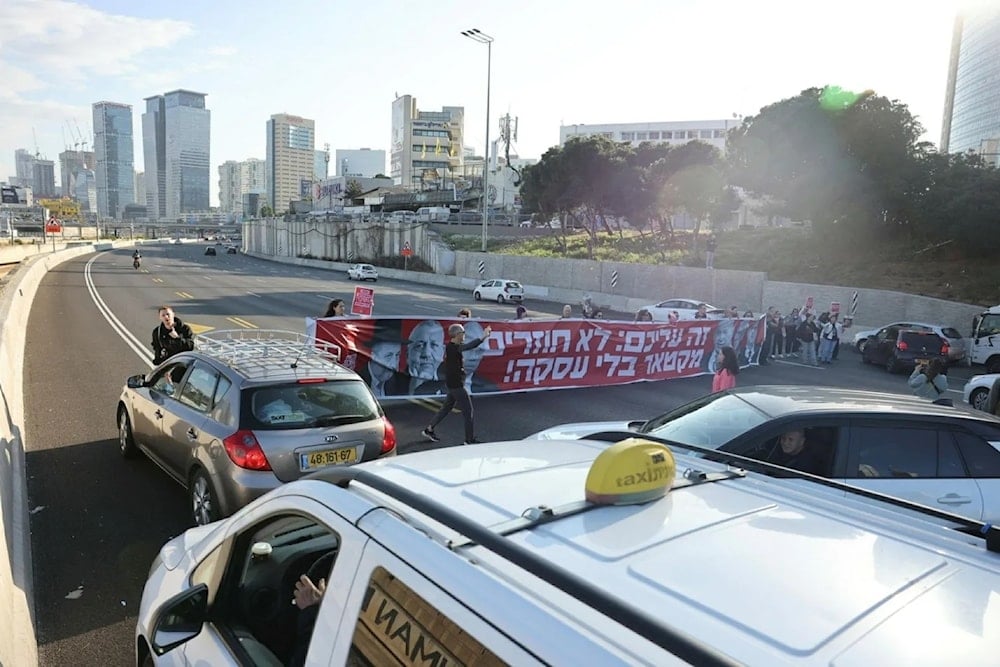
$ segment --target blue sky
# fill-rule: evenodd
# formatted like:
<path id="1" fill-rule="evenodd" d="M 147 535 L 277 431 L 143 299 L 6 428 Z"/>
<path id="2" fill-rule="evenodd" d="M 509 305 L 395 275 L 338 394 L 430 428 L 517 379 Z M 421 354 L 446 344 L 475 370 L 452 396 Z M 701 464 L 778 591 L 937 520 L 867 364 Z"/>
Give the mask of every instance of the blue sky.
<path id="1" fill-rule="evenodd" d="M 72 139 L 74 121 L 90 141 L 92 102 L 104 100 L 133 104 L 137 170 L 142 170 L 141 117 L 143 98 L 182 87 L 206 93 L 212 116 L 212 203 L 217 203 L 218 163 L 265 155 L 265 121 L 274 113 L 287 112 L 316 120 L 317 147 L 389 149 L 391 103 L 396 94 L 412 94 L 424 110 L 452 104 L 466 108 L 466 142 L 482 153 L 485 127 L 486 48 L 461 36 L 459 31 L 474 27 L 492 35 L 491 135 L 495 138 L 498 116 L 507 112 L 520 118 L 517 154 L 535 158 L 558 141 L 560 124 L 714 119 L 756 113 L 762 106 L 794 95 L 806 87 L 831 84 L 854 90 L 870 89 L 908 104 L 927 130 L 925 138 L 938 144 L 952 28 L 957 0 L 840 0 L 834 4 L 795 0 L 662 0 L 602 2 L 558 0 L 311 1 L 157 0 L 134 1 L 0 0 L 0 181 L 14 174 L 14 149 L 34 150 L 33 127 L 41 154 L 54 160 Z"/>

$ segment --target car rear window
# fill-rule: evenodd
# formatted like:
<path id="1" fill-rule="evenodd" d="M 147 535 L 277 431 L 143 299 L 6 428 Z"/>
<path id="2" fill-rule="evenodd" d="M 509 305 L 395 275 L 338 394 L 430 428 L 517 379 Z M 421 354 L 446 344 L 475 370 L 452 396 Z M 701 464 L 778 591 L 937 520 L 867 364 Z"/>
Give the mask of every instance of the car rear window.
<path id="1" fill-rule="evenodd" d="M 508 281 L 504 284 L 509 288 L 519 289 L 522 287 L 520 283 L 515 281 Z"/>
<path id="2" fill-rule="evenodd" d="M 900 333 L 900 340 L 910 346 L 918 346 L 930 349 L 940 349 L 944 342 L 937 334 L 933 333 L 916 332 L 912 331 L 905 331 Z"/>
<path id="3" fill-rule="evenodd" d="M 360 379 L 274 385 L 246 390 L 243 401 L 244 427 L 255 429 L 286 429 L 326 427 L 369 421 L 378 417 L 381 413 L 380 407 L 368 388 Z"/>
<path id="4" fill-rule="evenodd" d="M 942 333 L 947 337 L 951 339 L 959 339 L 964 337 L 955 329 L 950 327 L 942 327 Z"/>

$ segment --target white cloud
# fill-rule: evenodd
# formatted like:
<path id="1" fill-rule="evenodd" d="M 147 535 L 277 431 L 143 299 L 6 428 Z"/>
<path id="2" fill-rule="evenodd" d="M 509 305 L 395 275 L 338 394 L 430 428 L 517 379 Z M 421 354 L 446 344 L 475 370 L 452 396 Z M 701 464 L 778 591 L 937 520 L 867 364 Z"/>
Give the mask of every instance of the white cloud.
<path id="1" fill-rule="evenodd" d="M 145 51 L 162 48 L 193 34 L 192 24 L 170 19 L 148 19 L 109 14 L 68 0 L 6 0 L 0 7 L 0 33 L 7 36 L 0 51 L 7 60 L 22 61 L 58 79 L 55 83 L 79 82 L 93 75 L 112 76 L 136 71 L 135 59 Z"/>

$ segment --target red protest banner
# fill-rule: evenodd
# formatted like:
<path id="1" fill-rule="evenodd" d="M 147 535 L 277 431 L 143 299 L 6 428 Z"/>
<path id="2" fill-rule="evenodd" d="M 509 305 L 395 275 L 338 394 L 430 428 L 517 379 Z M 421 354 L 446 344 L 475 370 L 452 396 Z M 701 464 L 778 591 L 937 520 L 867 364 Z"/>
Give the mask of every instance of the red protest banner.
<path id="1" fill-rule="evenodd" d="M 373 313 L 374 301 L 374 289 L 369 287 L 356 286 L 354 292 L 351 309 L 351 314 L 356 315 L 361 315 L 370 317 Z"/>
<path id="2" fill-rule="evenodd" d="M 831 302 L 830 314 L 837 314 L 841 311 L 841 306 L 840 302 L 833 301 L 835 302 Z"/>
<path id="3" fill-rule="evenodd" d="M 499 321 L 461 320 L 466 330 L 466 342 L 481 337 L 487 324 L 493 328 L 491 336 L 477 347 L 463 353 L 467 375 L 467 388 L 474 394 L 575 387 L 599 386 L 685 377 L 715 372 L 716 350 L 726 345 L 734 348 L 742 366 L 754 363 L 764 335 L 763 319 L 735 319 L 687 320 L 675 324 L 569 320 Z M 402 318 L 352 319 L 332 318 L 308 320 L 307 335 L 341 348 L 343 364 L 363 374 L 377 396 L 434 396 L 444 394 L 443 367 L 447 327 L 458 320 Z"/>

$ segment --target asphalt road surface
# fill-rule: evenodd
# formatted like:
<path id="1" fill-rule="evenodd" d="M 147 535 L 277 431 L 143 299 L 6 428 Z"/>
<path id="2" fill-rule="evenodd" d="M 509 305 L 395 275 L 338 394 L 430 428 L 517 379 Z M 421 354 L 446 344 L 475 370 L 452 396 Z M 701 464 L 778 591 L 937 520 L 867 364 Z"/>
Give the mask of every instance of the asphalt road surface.
<path id="1" fill-rule="evenodd" d="M 39 654 L 41 665 L 132 665 L 135 616 L 148 568 L 162 543 L 188 528 L 186 492 L 142 456 L 125 462 L 118 454 L 114 408 L 126 377 L 149 369 L 135 347 L 147 350 L 159 303 L 171 303 L 182 320 L 203 329 L 270 328 L 303 331 L 304 317 L 321 315 L 329 299 L 338 296 L 349 300 L 354 285 L 343 274 L 280 264 L 239 255 L 203 256 L 205 244 L 143 246 L 143 269 L 133 270 L 129 250 L 109 251 L 64 263 L 48 274 L 41 285 L 30 316 L 25 360 L 26 452 Z M 571 421 L 650 417 L 710 391 L 710 377 L 600 388 L 538 392 L 475 398 L 477 437 L 483 441 L 517 439 L 548 426 Z M 862 365 L 857 354 L 846 347 L 833 367 L 812 368 L 782 361 L 740 373 L 739 384 L 814 384 L 907 392 L 904 376 L 891 376 L 882 369 Z M 472 306 L 476 318 L 512 319 L 514 307 L 473 301 L 469 292 L 382 279 L 376 283 L 376 315 L 453 316 L 461 306 Z M 431 447 L 418 435 L 434 410 L 434 402 L 402 400 L 386 403 L 387 414 L 396 427 L 402 454 Z M 461 417 L 452 415 L 437 428 L 445 447 L 462 442 Z M 561 304 L 528 302 L 529 317 L 555 316 Z M 115 319 L 137 339 L 131 345 L 111 327 Z M 969 369 L 952 370 L 952 387 L 960 390 Z"/>

